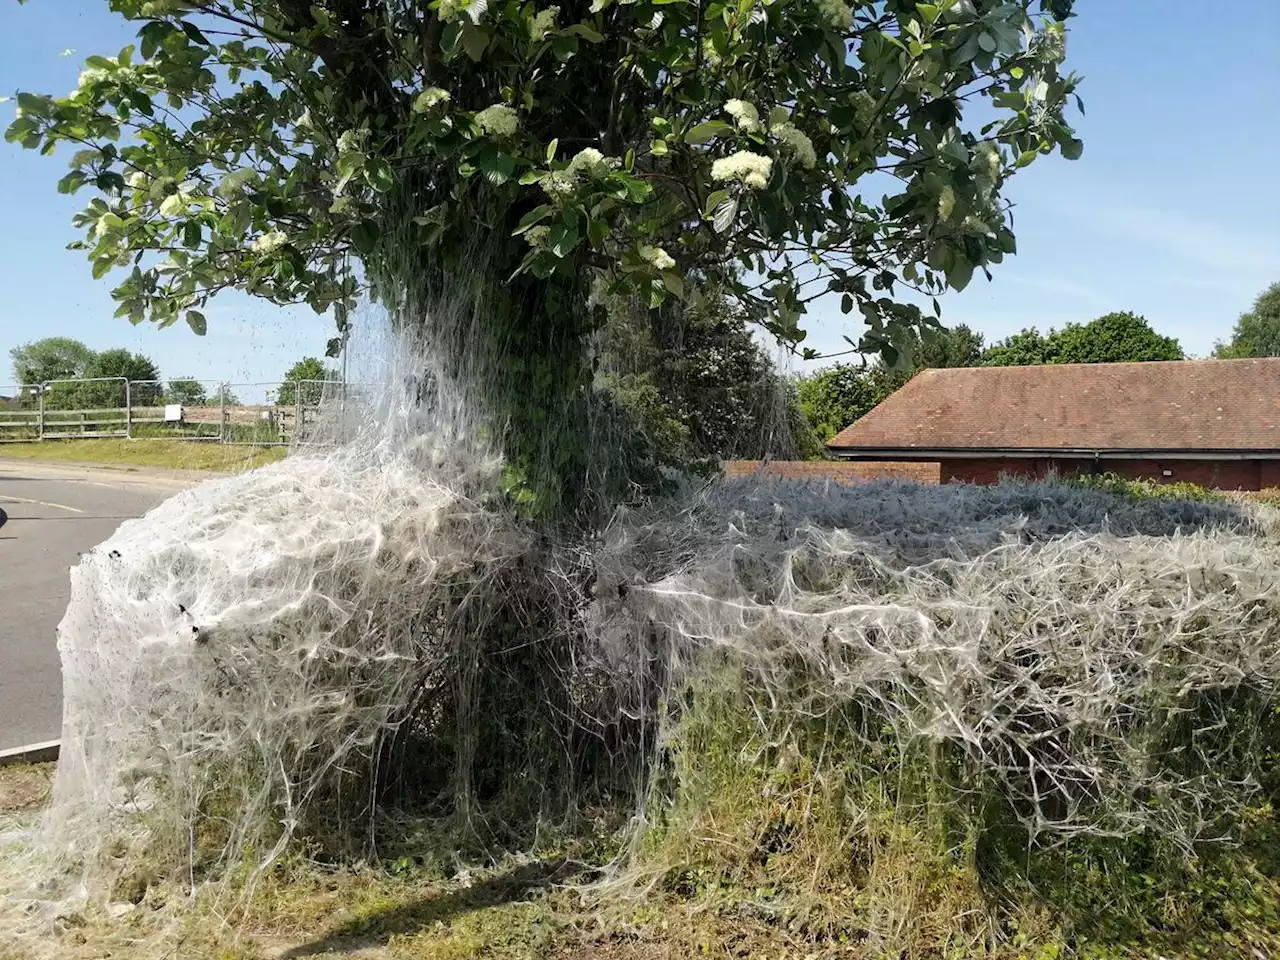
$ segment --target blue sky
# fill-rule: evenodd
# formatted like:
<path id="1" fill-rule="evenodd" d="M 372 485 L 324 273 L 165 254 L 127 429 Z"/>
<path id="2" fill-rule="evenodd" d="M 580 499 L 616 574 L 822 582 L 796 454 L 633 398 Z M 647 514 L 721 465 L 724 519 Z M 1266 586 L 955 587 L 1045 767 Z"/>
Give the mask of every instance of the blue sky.
<path id="1" fill-rule="evenodd" d="M 944 298 L 944 323 L 966 323 L 994 340 L 1027 326 L 1052 327 L 1121 309 L 1142 313 L 1160 331 L 1177 337 L 1189 353 L 1205 356 L 1264 287 L 1280 278 L 1280 191 L 1274 186 L 1280 148 L 1280 64 L 1273 45 L 1280 32 L 1280 1 L 1232 0 L 1229 14 L 1190 0 L 1078 0 L 1069 46 L 1069 65 L 1086 78 L 1081 91 L 1088 113 L 1074 122 L 1087 147 L 1081 161 L 1043 158 L 1010 182 L 1020 254 L 996 269 L 992 283 L 978 276 L 964 293 Z M 0 386 L 9 378 L 8 351 L 12 346 L 47 335 L 71 335 L 98 349 L 121 345 L 150 354 L 165 374 L 249 381 L 276 380 L 295 359 L 323 352 L 331 322 L 308 311 L 285 311 L 241 297 L 222 296 L 208 308 L 209 335 L 199 339 L 181 324 L 163 331 L 112 318 L 111 277 L 94 282 L 82 254 L 63 249 L 77 235 L 69 220 L 84 200 L 55 193 L 67 158 L 42 156 L 0 143 Z M 24 6 L 0 0 L 0 96 L 21 89 L 59 93 L 73 88 L 84 55 L 114 52 L 134 38 L 129 26 L 110 13 L 104 0 L 34 0 Z M 833 353 L 860 330 L 831 303 L 811 312 L 807 345 Z M 12 104 L 0 108 L 0 121 L 7 126 Z"/>

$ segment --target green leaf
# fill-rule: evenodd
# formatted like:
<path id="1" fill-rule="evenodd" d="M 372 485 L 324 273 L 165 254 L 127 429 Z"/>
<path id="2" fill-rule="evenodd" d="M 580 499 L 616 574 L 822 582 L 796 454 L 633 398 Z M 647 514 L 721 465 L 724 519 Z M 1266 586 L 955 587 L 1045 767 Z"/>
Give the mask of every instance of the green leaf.
<path id="1" fill-rule="evenodd" d="M 712 192 L 708 197 L 704 209 L 704 217 L 711 217 L 723 203 L 730 198 L 730 191 L 723 189 Z"/>
<path id="2" fill-rule="evenodd" d="M 370 157 L 364 165 L 364 175 L 366 180 L 373 189 L 380 193 L 386 193 L 391 190 L 395 182 L 395 178 L 389 163 L 381 157 Z"/>
<path id="3" fill-rule="evenodd" d="M 560 222 L 552 227 L 548 240 L 548 247 L 558 258 L 563 258 L 569 254 L 579 242 L 579 234 L 576 227 Z"/>
<path id="4" fill-rule="evenodd" d="M 611 179 L 622 184 L 626 188 L 627 198 L 634 203 L 641 203 L 649 199 L 653 191 L 652 186 L 644 181 L 624 172 L 616 172 L 611 175 Z"/>
<path id="5" fill-rule="evenodd" d="M 683 277 L 677 272 L 673 270 L 665 270 L 662 274 L 662 280 L 664 285 L 668 291 L 677 297 L 683 298 L 685 289 Z"/>
<path id="6" fill-rule="evenodd" d="M 52 104 L 51 98 L 20 91 L 17 95 L 17 102 L 20 109 L 26 114 L 41 117 L 47 116 L 50 111 Z"/>
<path id="7" fill-rule="evenodd" d="M 517 236 L 523 234 L 531 227 L 545 220 L 555 212 L 555 208 L 549 204 L 543 204 L 523 216 L 512 235 Z"/>
<path id="8" fill-rule="evenodd" d="M 94 261 L 92 269 L 92 275 L 94 279 L 101 279 L 111 269 L 114 264 L 110 257 L 105 257 Z"/>
<path id="9" fill-rule="evenodd" d="M 162 216 L 169 217 L 175 216 L 185 211 L 188 204 L 188 197 L 180 192 L 171 194 L 164 199 L 159 207 L 159 211 Z"/>
<path id="10" fill-rule="evenodd" d="M 961 254 L 956 253 L 951 266 L 946 273 L 948 285 L 957 291 L 963 291 L 971 280 L 974 270 L 974 264 Z"/>
<path id="11" fill-rule="evenodd" d="M 71 194 L 77 191 L 84 183 L 87 179 L 86 174 L 78 170 L 73 170 L 58 181 L 57 189 L 60 194 Z"/>
<path id="12" fill-rule="evenodd" d="M 656 139 L 651 142 L 650 151 L 653 156 L 664 156 L 669 154 L 669 148 L 667 144 L 664 140 Z"/>
<path id="13" fill-rule="evenodd" d="M 1077 160 L 1082 156 L 1084 145 L 1080 139 L 1073 138 L 1062 144 L 1061 150 L 1063 157 L 1069 160 Z"/>
<path id="14" fill-rule="evenodd" d="M 196 43 L 203 45 L 209 45 L 209 41 L 201 31 L 193 24 L 183 19 L 180 24 L 183 31 L 189 39 Z"/>
<path id="15" fill-rule="evenodd" d="M 984 52 L 993 53 L 996 51 L 998 45 L 995 38 L 991 33 L 983 32 L 978 35 L 978 45 Z"/>
<path id="16" fill-rule="evenodd" d="M 554 161 L 558 148 L 558 138 L 556 138 L 551 140 L 546 149 L 546 162 L 549 164 Z"/>
<path id="17" fill-rule="evenodd" d="M 716 137 L 733 133 L 735 129 L 731 124 L 721 121 L 704 121 L 696 125 L 686 133 L 684 138 L 686 142 L 696 145 L 705 144 Z"/>
<path id="18" fill-rule="evenodd" d="M 340 178 L 334 188 L 334 193 L 340 193 L 357 173 L 363 168 L 366 161 L 365 154 L 358 152 L 348 152 L 338 157 L 336 168 Z"/>
<path id="19" fill-rule="evenodd" d="M 183 228 L 184 238 L 184 245 L 190 249 L 195 249 L 199 247 L 202 239 L 202 231 L 200 222 L 194 219 L 186 220 Z"/>
<path id="20" fill-rule="evenodd" d="M 605 39 L 599 32 L 584 23 L 577 23 L 566 28 L 565 33 L 575 35 L 581 37 L 591 43 L 602 43 Z M 653 0 L 658 3 L 664 2 L 664 0 Z M 666 2 L 672 2 L 672 0 L 666 0 Z"/>
<path id="21" fill-rule="evenodd" d="M 207 331 L 207 322 L 205 316 L 200 312 L 196 310 L 188 310 L 185 317 L 186 322 L 192 331 L 198 336 L 205 336 Z"/>
<path id="22" fill-rule="evenodd" d="M 609 232 L 609 226 L 606 220 L 597 218 L 589 219 L 588 226 L 588 238 L 593 248 L 598 249 L 602 248 Z"/>
<path id="23" fill-rule="evenodd" d="M 475 62 L 479 62 L 489 42 L 489 36 L 484 30 L 466 23 L 463 27 L 461 40 L 463 48 L 468 57 Z"/>
<path id="24" fill-rule="evenodd" d="M 730 198 L 719 205 L 713 214 L 713 227 L 717 233 L 726 233 L 732 228 L 737 216 L 739 202 L 737 198 Z"/>
<path id="25" fill-rule="evenodd" d="M 362 220 L 353 225 L 350 229 L 350 235 L 353 243 L 359 253 L 365 255 L 371 254 L 376 247 L 381 235 L 381 231 L 377 223 L 371 220 Z"/>
<path id="26" fill-rule="evenodd" d="M 579 45 L 576 37 L 572 35 L 559 35 L 552 38 L 552 49 L 557 59 L 563 63 L 568 62 L 577 53 Z"/>
<path id="27" fill-rule="evenodd" d="M 497 186 L 504 184 L 515 174 L 515 158 L 508 154 L 499 152 L 493 152 L 482 156 L 478 161 L 477 165 L 484 174 L 487 180 Z"/>

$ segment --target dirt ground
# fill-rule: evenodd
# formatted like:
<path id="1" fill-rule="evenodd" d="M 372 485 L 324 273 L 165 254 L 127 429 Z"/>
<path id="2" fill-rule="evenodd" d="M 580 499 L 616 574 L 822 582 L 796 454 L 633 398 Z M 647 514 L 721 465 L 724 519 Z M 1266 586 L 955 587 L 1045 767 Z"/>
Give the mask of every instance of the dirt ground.
<path id="1" fill-rule="evenodd" d="M 41 764 L 23 764 L 0 767 L 0 815 L 31 812 L 37 810 L 46 803 L 51 793 L 54 763 Z"/>

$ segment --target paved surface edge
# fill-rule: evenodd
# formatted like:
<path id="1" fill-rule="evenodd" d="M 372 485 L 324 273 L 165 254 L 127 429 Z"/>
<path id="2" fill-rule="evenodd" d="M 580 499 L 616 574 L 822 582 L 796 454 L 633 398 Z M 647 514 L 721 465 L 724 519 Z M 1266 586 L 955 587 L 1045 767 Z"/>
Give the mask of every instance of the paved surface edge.
<path id="1" fill-rule="evenodd" d="M 19 764 L 51 762 L 58 759 L 60 752 L 60 740 L 55 740 L 0 750 L 0 767 Z"/>

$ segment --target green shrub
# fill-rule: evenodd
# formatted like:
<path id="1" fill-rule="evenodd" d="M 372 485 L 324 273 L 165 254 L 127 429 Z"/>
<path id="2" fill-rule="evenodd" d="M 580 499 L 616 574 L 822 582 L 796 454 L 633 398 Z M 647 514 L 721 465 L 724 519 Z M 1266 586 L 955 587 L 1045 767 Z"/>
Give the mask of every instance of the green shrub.
<path id="1" fill-rule="evenodd" d="M 1113 473 L 1078 475 L 1067 479 L 1068 483 L 1086 488 L 1140 499 L 1155 498 L 1180 499 L 1207 502 L 1222 502 L 1229 499 L 1224 493 L 1187 482 L 1162 483 L 1150 480 L 1125 478 Z"/>

